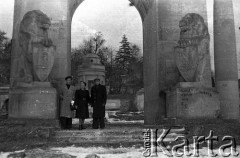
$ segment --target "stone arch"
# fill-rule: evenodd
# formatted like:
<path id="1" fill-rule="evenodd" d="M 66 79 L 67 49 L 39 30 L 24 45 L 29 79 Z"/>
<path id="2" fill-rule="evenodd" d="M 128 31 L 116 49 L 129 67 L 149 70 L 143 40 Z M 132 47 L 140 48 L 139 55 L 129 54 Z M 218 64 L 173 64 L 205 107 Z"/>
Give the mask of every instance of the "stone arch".
<path id="1" fill-rule="evenodd" d="M 160 118 L 165 115 L 165 106 L 164 108 L 165 101 L 164 96 L 159 96 L 159 93 L 161 85 L 159 85 L 163 78 L 159 72 L 159 67 L 161 67 L 158 60 L 159 56 L 158 53 L 158 25 L 157 18 L 158 10 L 157 8 L 158 4 L 158 0 L 128 0 L 137 10 L 142 20 L 143 40 L 143 59 L 144 67 L 143 65 L 144 87 L 145 98 L 144 101 L 144 116 L 145 124 L 157 124 L 155 123 L 162 119 Z M 68 0 L 68 4 L 67 27 L 68 28 L 67 32 L 68 54 L 67 53 L 68 59 L 68 67 L 70 68 L 71 59 L 70 55 L 71 47 L 71 31 L 72 19 L 76 10 L 84 0 Z M 70 69 L 68 69 L 68 73 L 70 73 Z"/>
<path id="2" fill-rule="evenodd" d="M 71 53 L 70 54 L 72 46 L 71 44 L 72 42 L 72 32 L 73 18 L 75 15 L 75 13 L 76 11 L 83 2 L 85 1 L 89 2 L 86 0 L 69 0 L 68 3 L 69 3 L 68 7 L 68 28 L 70 28 L 66 31 L 68 31 L 68 53 L 69 58 L 72 58 L 69 56 Z M 149 9 L 151 5 L 150 1 L 146 0 L 128 0 L 129 2 L 130 7 L 135 7 L 137 11 L 138 16 L 140 15 L 142 24 L 141 22 L 140 26 L 141 24 L 142 26 L 141 32 L 142 31 L 143 33 L 143 20 L 146 15 L 147 15 L 148 9 Z M 142 37 L 141 37 L 142 39 L 144 38 Z M 69 72 L 68 72 L 69 74 L 71 73 Z M 143 51 L 144 53 L 144 50 Z"/>
<path id="3" fill-rule="evenodd" d="M 74 15 L 74 14 L 77 9 L 81 4 L 84 0 L 69 0 L 68 3 L 68 16 L 67 20 L 68 30 L 67 29 L 68 35 L 67 39 L 68 47 L 68 59 L 70 60 L 71 59 L 70 54 L 72 53 L 69 53 L 71 50 L 71 33 L 72 19 Z M 148 13 L 149 9 L 151 8 L 153 4 L 153 0 L 129 0 L 129 3 L 131 3 L 131 5 L 135 6 L 136 9 L 140 15 L 140 16 L 142 20 L 142 25 L 144 29 L 144 25 L 143 23 L 145 18 Z M 71 67 L 69 63 L 71 63 L 70 61 L 68 62 L 68 66 L 69 68 Z M 144 45 L 143 47 L 143 56 L 144 54 Z M 143 37 L 143 44 L 144 42 L 144 35 Z M 69 69 L 69 73 L 70 73 L 70 69 Z"/>
<path id="4" fill-rule="evenodd" d="M 152 6 L 153 2 L 152 0 L 129 0 L 130 3 L 135 6 L 139 13 L 142 19 L 143 22 L 146 15 L 147 15 L 148 11 Z M 84 0 L 71 0 L 73 1 L 69 1 L 69 15 L 71 18 L 71 20 L 76 10 Z"/>
<path id="5" fill-rule="evenodd" d="M 68 37 L 67 41 L 68 45 L 68 52 L 72 51 L 71 50 L 71 33 L 72 19 L 74 15 L 74 14 L 77 9 L 81 4 L 84 0 L 69 0 L 68 3 L 68 16 L 67 20 L 68 28 L 67 33 L 68 31 Z M 145 18 L 148 13 L 149 9 L 151 8 L 153 4 L 153 0 L 129 0 L 129 4 L 130 2 L 137 10 L 140 15 L 141 19 L 143 24 Z M 69 60 L 71 59 L 70 54 L 72 53 L 68 53 L 68 58 Z M 71 67 L 69 63 L 70 63 L 70 61 L 68 62 L 68 66 L 69 68 Z M 144 53 L 144 48 L 143 50 L 143 55 Z M 144 38 L 143 36 L 143 40 L 144 42 Z M 70 69 L 69 69 L 69 73 L 70 73 Z"/>

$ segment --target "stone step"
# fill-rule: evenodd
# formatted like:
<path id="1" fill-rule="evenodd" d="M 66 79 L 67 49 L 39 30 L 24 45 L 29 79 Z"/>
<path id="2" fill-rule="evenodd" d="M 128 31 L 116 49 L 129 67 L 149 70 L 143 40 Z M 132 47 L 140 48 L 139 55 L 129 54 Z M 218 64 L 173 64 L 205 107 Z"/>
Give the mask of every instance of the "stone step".
<path id="1" fill-rule="evenodd" d="M 123 120 L 130 121 L 130 120 L 133 121 L 144 120 L 144 113 L 142 112 L 122 112 L 118 110 L 106 110 L 105 115 L 106 118 L 109 119 Z M 89 114 L 91 119 L 92 117 L 92 111 L 93 113 L 92 109 L 89 109 Z"/>
<path id="2" fill-rule="evenodd" d="M 107 124 L 116 125 L 121 126 L 121 125 L 125 126 L 126 125 L 133 125 L 142 126 L 144 124 L 144 120 L 143 119 L 141 120 L 135 120 L 133 119 L 129 120 L 117 118 L 107 118 L 106 116 L 105 123 Z M 85 124 L 92 124 L 93 120 L 92 118 L 87 118 L 89 119 L 85 119 Z M 79 119 L 75 118 L 73 120 L 73 124 L 79 124 Z"/>
<path id="3" fill-rule="evenodd" d="M 60 130 L 55 132 L 55 136 L 78 136 L 87 135 L 91 134 L 99 136 L 108 135 L 121 134 L 125 135 L 142 134 L 147 130 L 142 128 L 133 129 L 130 127 L 111 127 L 113 128 L 97 129 L 92 129 L 76 130 Z M 184 134 L 185 130 L 184 128 L 180 129 L 171 129 L 171 130 L 168 135 L 173 135 L 173 136 L 177 134 Z M 159 129 L 158 131 L 158 135 L 160 135 L 163 131 L 164 130 Z"/>
<path id="4" fill-rule="evenodd" d="M 80 130 L 64 130 L 56 131 L 53 137 L 57 142 L 62 141 L 72 143 L 92 143 L 90 142 L 99 143 L 132 143 L 136 142 L 143 143 L 143 132 L 146 130 L 140 127 L 133 128 L 135 127 L 126 127 L 122 126 L 114 127 L 110 126 L 102 130 L 98 129 L 91 129 L 89 128 L 84 130 L 78 131 Z M 185 129 L 183 128 L 179 128 L 177 129 L 172 129 L 165 139 L 163 139 L 167 142 L 175 141 L 174 140 L 175 138 L 180 135 L 184 135 Z M 163 130 L 159 129 L 157 133 L 158 138 L 161 134 L 162 134 Z"/>

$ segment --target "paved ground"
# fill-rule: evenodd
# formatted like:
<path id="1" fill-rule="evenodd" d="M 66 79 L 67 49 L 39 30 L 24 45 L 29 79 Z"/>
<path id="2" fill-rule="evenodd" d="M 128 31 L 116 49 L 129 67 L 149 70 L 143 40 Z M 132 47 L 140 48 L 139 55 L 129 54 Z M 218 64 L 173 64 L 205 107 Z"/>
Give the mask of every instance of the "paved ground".
<path id="1" fill-rule="evenodd" d="M 2 122 L 0 136 L 0 141 L 5 142 L 0 145 L 0 151 L 4 151 L 0 155 L 0 157 L 6 157 L 12 154 L 12 157 L 73 157 L 75 156 L 83 158 L 90 154 L 96 154 L 101 157 L 122 157 L 127 158 L 134 157 L 142 157 L 143 147 L 143 133 L 146 129 L 143 129 L 143 113 L 139 112 L 133 113 L 122 113 L 115 111 L 110 111 L 107 115 L 106 129 L 102 130 L 98 129 L 96 130 L 91 128 L 92 119 L 87 119 L 85 124 L 87 129 L 79 131 L 78 128 L 78 119 L 73 119 L 73 128 L 70 130 L 53 129 L 49 128 L 29 127 L 21 123 L 12 125 L 12 124 Z M 173 140 L 174 134 L 169 136 L 168 140 Z M 180 131 L 172 131 L 175 132 L 180 132 L 185 130 L 180 128 Z M 158 135 L 162 134 L 160 129 Z"/>
<path id="2" fill-rule="evenodd" d="M 137 123 L 129 122 L 108 123 L 106 128 L 103 130 L 95 130 L 91 129 L 90 120 L 87 120 L 87 129 L 81 131 L 77 130 L 77 120 L 73 120 L 74 124 L 73 129 L 69 130 L 58 130 L 54 131 L 49 141 L 47 146 L 42 146 L 38 147 L 28 148 L 15 152 L 4 152 L 0 153 L 0 157 L 9 157 L 34 158 L 38 157 L 51 158 L 71 158 L 75 157 L 82 158 L 94 158 L 98 156 L 101 158 L 141 158 L 144 150 L 143 145 L 143 132 L 146 130 L 142 128 L 142 124 L 138 122 Z M 173 141 L 177 134 L 176 133 L 180 134 L 184 132 L 184 128 L 173 130 L 170 135 L 169 134 L 165 141 Z M 163 130 L 159 130 L 158 135 L 160 135 Z"/>
<path id="3" fill-rule="evenodd" d="M 2 118 L 0 122 L 0 158 L 10 157 L 27 158 L 34 158 L 38 157 L 51 158 L 71 158 L 75 157 L 84 158 L 92 158 L 96 157 L 105 158 L 141 158 L 144 150 L 143 147 L 143 133 L 146 129 L 143 129 L 143 113 L 128 113 L 110 112 L 108 116 L 108 120 L 106 124 L 106 128 L 103 130 L 95 130 L 91 129 L 91 119 L 86 120 L 86 125 L 87 129 L 80 131 L 77 129 L 78 125 L 78 119 L 73 119 L 73 128 L 70 130 L 62 130 L 54 128 L 32 126 L 28 126 L 25 124 L 20 122 L 12 124 Z M 191 124 L 188 128 L 180 127 L 174 127 L 164 140 L 169 150 L 175 143 L 174 139 L 178 136 L 184 136 L 192 141 L 192 136 L 208 136 L 211 129 L 217 136 L 231 135 L 236 139 L 237 145 L 239 144 L 240 128 L 239 124 L 218 121 L 220 122 L 206 122 L 206 124 L 197 125 Z M 201 144 L 200 157 L 209 157 L 208 155 L 207 144 Z M 223 142 L 219 141 L 214 144 L 215 152 L 218 153 L 218 148 Z M 162 158 L 167 157 L 158 147 L 158 157 Z M 162 133 L 162 129 L 159 129 L 157 134 L 158 138 Z M 191 144 L 190 148 L 193 152 L 193 147 Z M 240 152 L 240 147 L 238 147 L 238 151 Z"/>

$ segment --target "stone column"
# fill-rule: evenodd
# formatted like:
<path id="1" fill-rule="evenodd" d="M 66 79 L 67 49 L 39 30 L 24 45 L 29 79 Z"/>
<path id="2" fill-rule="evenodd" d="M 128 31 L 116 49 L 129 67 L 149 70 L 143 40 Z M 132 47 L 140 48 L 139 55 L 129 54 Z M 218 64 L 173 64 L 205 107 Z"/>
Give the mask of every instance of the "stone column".
<path id="1" fill-rule="evenodd" d="M 163 81 L 164 77 L 159 75 L 158 58 L 158 52 L 159 54 L 158 47 L 158 12 L 158 0 L 154 0 L 153 4 L 151 4 L 151 8 L 148 10 L 148 14 L 144 17 L 143 22 L 143 33 L 144 63 L 144 105 L 145 125 L 158 125 L 165 116 L 165 95 L 160 94 L 160 88 L 159 81 Z"/>
<path id="2" fill-rule="evenodd" d="M 148 126 L 158 125 L 161 120 L 165 115 L 165 96 L 159 96 L 160 89 L 159 85 L 159 81 L 163 79 L 164 75 L 159 78 L 158 59 L 158 17 L 157 19 L 158 13 L 157 0 L 130 0 L 138 10 L 143 22 L 143 44 L 144 68 L 144 117 L 145 115 L 144 124 Z"/>
<path id="3" fill-rule="evenodd" d="M 55 119 L 58 117 L 57 113 L 57 102 L 56 87 L 64 80 L 65 76 L 69 74 L 69 62 L 67 58 L 67 37 L 66 39 L 67 31 L 67 0 L 33 0 L 15 0 L 14 16 L 12 44 L 13 48 L 11 54 L 11 80 L 9 98 L 9 118 L 13 118 L 20 119 L 18 118 L 31 119 Z M 38 60 L 34 60 L 33 64 L 27 60 L 33 61 L 30 55 L 33 55 L 33 51 L 37 54 L 35 49 L 30 49 L 33 47 L 23 47 L 21 42 L 23 39 L 32 44 L 41 43 L 35 39 L 41 39 L 41 37 L 35 38 L 37 34 L 36 32 L 42 28 L 38 25 L 33 25 L 35 21 L 31 21 L 32 16 L 26 25 L 31 25 L 31 29 L 25 26 L 26 32 L 33 32 L 29 39 L 20 38 L 20 34 L 25 31 L 21 31 L 24 27 L 20 28 L 22 22 L 25 15 L 30 12 L 39 12 L 39 11 L 46 15 L 51 22 L 50 28 L 48 28 L 48 39 L 51 39 L 54 50 L 54 64 L 49 68 L 51 71 L 48 75 L 48 79 L 39 81 L 36 77 L 31 79 L 32 76 L 36 76 L 36 72 L 34 65 Z M 26 57 L 27 50 L 29 55 Z M 29 41 L 31 40 L 35 40 L 34 42 Z M 54 88 L 52 87 L 51 82 L 54 86 Z"/>
<path id="4" fill-rule="evenodd" d="M 214 47 L 215 69 L 216 87 L 220 95 L 220 102 L 221 114 L 224 119 L 239 119 L 239 99 L 238 78 L 237 59 L 236 48 L 236 44 L 235 29 L 234 22 L 233 7 L 232 0 L 215 0 L 214 3 Z"/>

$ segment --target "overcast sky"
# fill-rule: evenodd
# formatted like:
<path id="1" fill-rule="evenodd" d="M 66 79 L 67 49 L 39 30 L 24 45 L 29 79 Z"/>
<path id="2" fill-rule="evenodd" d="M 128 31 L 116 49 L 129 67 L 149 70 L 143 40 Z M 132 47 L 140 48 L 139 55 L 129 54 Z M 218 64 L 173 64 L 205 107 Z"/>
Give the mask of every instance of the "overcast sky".
<path id="1" fill-rule="evenodd" d="M 8 37 L 10 38 L 12 37 L 13 21 L 13 14 L 14 4 L 14 0 L 0 0 L 0 30 L 6 32 Z"/>
<path id="2" fill-rule="evenodd" d="M 82 39 L 87 38 L 89 34 L 99 31 L 103 33 L 104 37 L 107 41 L 106 45 L 119 46 L 119 42 L 120 42 L 123 34 L 126 34 L 130 42 L 135 43 L 141 47 L 142 47 L 142 23 L 141 18 L 138 12 L 135 7 L 129 7 L 129 0 L 87 0 L 82 3 L 77 9 L 73 17 L 72 26 L 72 47 L 77 46 Z"/>
<path id="3" fill-rule="evenodd" d="M 129 0 L 87 0 L 82 3 L 77 9 L 73 17 L 72 24 L 72 47 L 76 47 L 85 39 L 96 32 L 100 31 L 104 36 L 106 40 L 106 45 L 114 47 L 117 50 L 119 46 L 123 34 L 126 34 L 129 39 L 129 41 L 138 45 L 142 48 L 143 43 L 142 42 L 143 37 L 142 32 L 142 23 L 141 18 L 138 12 L 135 7 L 129 7 Z M 8 37 L 10 38 L 12 37 L 14 0 L 0 0 L 0 29 L 6 32 Z"/>

